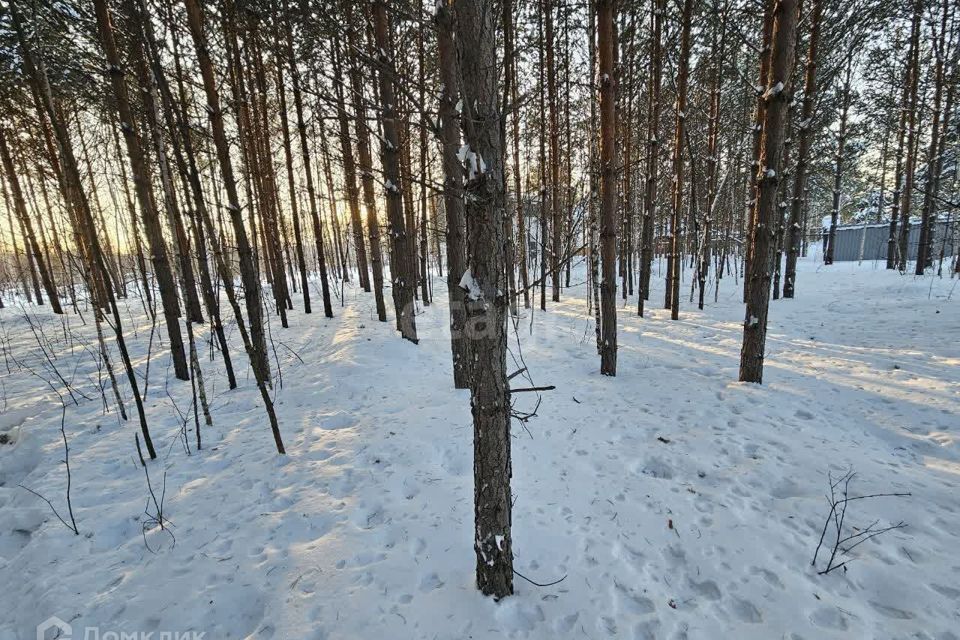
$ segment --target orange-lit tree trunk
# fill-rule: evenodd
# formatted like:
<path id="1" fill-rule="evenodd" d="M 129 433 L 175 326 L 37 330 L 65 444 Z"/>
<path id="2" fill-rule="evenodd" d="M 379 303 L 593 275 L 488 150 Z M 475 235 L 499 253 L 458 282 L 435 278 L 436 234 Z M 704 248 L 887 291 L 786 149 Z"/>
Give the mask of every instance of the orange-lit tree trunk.
<path id="1" fill-rule="evenodd" d="M 600 251 L 602 266 L 602 280 L 600 290 L 601 306 L 601 375 L 616 376 L 617 363 L 616 289 L 617 223 L 616 134 L 616 80 L 614 66 L 616 44 L 614 28 L 616 0 L 597 0 L 596 13 L 598 40 L 598 55 L 600 86 L 600 153 Z"/>

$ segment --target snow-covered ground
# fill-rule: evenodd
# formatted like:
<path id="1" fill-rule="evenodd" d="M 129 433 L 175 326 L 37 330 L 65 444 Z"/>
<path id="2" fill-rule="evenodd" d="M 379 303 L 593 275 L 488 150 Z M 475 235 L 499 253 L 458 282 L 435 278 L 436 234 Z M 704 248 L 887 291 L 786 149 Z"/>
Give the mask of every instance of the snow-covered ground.
<path id="1" fill-rule="evenodd" d="M 819 267 L 813 259 L 801 263 L 797 299 L 772 302 L 764 386 L 737 383 L 743 309 L 737 282 L 724 280 L 717 302 L 700 313 L 688 303 L 686 281 L 680 321 L 661 309 L 663 279 L 656 280 L 648 319 L 636 318 L 634 296 L 620 312 L 618 377 L 601 377 L 583 286 L 570 290 L 545 313 L 525 311 L 511 337 L 512 356 L 525 362 L 536 385 L 556 385 L 527 424 L 513 426 L 513 532 L 516 570 L 536 582 L 564 581 L 541 589 L 517 577 L 515 595 L 496 604 L 474 590 L 472 537 L 472 433 L 467 392 L 452 389 L 445 299 L 438 279 L 435 302 L 417 318 L 422 343 L 415 347 L 375 318 L 372 296 L 349 288 L 334 320 L 292 312 L 290 330 L 271 325 L 282 376 L 277 408 L 289 455 L 278 457 L 251 376 L 240 375 L 241 388 L 228 392 L 220 365 L 205 361 L 215 424 L 204 432 L 204 450 L 186 455 L 174 402 L 187 413 L 190 384 L 165 379 L 168 365 L 161 329 L 154 336 L 147 411 L 160 457 L 149 469 L 157 495 L 166 473 L 164 512 L 174 537 L 144 527 L 148 487 L 133 446 L 136 424 L 102 412 L 91 328 L 68 316 L 73 339 L 53 315 L 37 314 L 60 371 L 77 388 L 66 414 L 78 538 L 56 520 L 43 502 L 17 485 L 42 493 L 63 511 L 65 485 L 59 402 L 44 381 L 16 368 L 13 356 L 50 379 L 21 309 L 0 311 L 3 343 L 0 466 L 0 640 L 34 638 L 36 624 L 54 615 L 72 625 L 74 639 L 88 632 L 205 632 L 205 638 L 740 638 L 913 638 L 956 640 L 960 635 L 960 297 L 956 280 L 900 276 L 872 263 Z M 810 562 L 827 514 L 828 471 L 834 477 L 855 469 L 852 494 L 911 492 L 912 496 L 851 502 L 843 528 L 908 524 L 856 547 L 847 569 L 820 576 Z M 138 301 L 129 303 L 130 345 L 142 371 L 151 331 Z M 537 399 L 527 392 L 520 403 L 530 410 Z"/>

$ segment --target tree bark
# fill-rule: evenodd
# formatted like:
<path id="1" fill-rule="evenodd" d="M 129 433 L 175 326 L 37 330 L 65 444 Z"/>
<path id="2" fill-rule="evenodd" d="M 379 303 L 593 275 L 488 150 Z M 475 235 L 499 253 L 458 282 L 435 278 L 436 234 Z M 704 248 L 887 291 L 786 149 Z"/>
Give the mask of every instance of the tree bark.
<path id="1" fill-rule="evenodd" d="M 827 246 L 824 257 L 824 265 L 833 265 L 834 256 L 836 231 L 839 221 L 842 177 L 845 149 L 848 130 L 848 117 L 851 98 L 852 50 L 848 55 L 843 88 L 838 137 L 838 145 L 835 159 L 831 214 L 831 224 L 829 232 Z"/>
<path id="2" fill-rule="evenodd" d="M 801 242 L 801 219 L 805 197 L 807 171 L 813 135 L 812 125 L 817 87 L 817 72 L 819 44 L 824 0 L 812 0 L 810 33 L 801 111 L 801 119 L 798 125 L 799 135 L 791 208 L 785 243 L 786 262 L 784 273 L 783 298 L 793 298 L 795 293 L 796 271 Z"/>
<path id="3" fill-rule="evenodd" d="M 459 389 L 469 388 L 470 354 L 465 328 L 466 316 L 460 282 L 467 267 L 464 237 L 466 226 L 463 193 L 463 167 L 458 159 L 460 143 L 460 115 L 456 107 L 461 100 L 454 37 L 454 17 L 447 3 L 437 3 L 436 17 L 439 75 L 442 88 L 439 102 L 441 149 L 441 155 L 444 174 L 444 206 L 446 218 L 447 285 L 450 309 L 450 326 L 453 373 L 455 387 Z"/>
<path id="4" fill-rule="evenodd" d="M 773 246 L 775 217 L 777 210 L 777 193 L 782 151 L 787 130 L 786 117 L 791 96 L 791 74 L 794 68 L 794 54 L 798 16 L 797 0 L 767 0 L 774 17 L 768 77 L 763 95 L 765 103 L 760 161 L 757 177 L 757 216 L 753 231 L 753 251 L 746 276 L 749 280 L 739 378 L 743 382 L 762 382 L 763 365 L 772 269 L 771 251 Z"/>
<path id="5" fill-rule="evenodd" d="M 651 0 L 650 25 L 651 30 L 650 55 L 651 64 L 648 80 L 648 106 L 647 139 L 644 199 L 640 246 L 641 256 L 638 303 L 638 315 L 643 317 L 645 301 L 649 299 L 649 294 L 653 255 L 653 226 L 656 210 L 657 188 L 659 161 L 659 123 L 661 108 L 660 94 L 661 90 L 662 56 L 662 25 L 665 8 L 665 0 Z"/>
<path id="6" fill-rule="evenodd" d="M 334 44 L 333 62 L 335 93 L 336 99 L 344 183 L 349 209 L 356 258 L 359 272 L 358 277 L 359 284 L 364 291 L 370 292 L 370 285 L 363 226 L 359 206 L 359 197 L 356 176 L 356 164 L 349 129 L 349 115 L 346 110 L 343 88 L 340 79 L 346 77 L 343 73 L 343 62 L 341 55 Z"/>
<path id="7" fill-rule="evenodd" d="M 615 0 L 597 0 L 598 55 L 600 83 L 600 195 L 600 249 L 602 265 L 601 302 L 601 375 L 616 376 L 617 354 L 616 297 L 617 210 L 616 147 L 616 80 L 614 68 L 614 60 L 616 45 L 614 32 L 615 12 Z"/>
<path id="8" fill-rule="evenodd" d="M 944 80 L 944 67 L 946 55 L 946 38 L 949 3 L 945 1 L 942 4 L 941 19 L 939 27 L 939 42 L 934 48 L 935 65 L 934 78 L 934 95 L 929 144 L 926 156 L 927 177 L 921 214 L 921 223 L 915 271 L 915 275 L 924 275 L 925 269 L 932 264 L 931 246 L 933 229 L 931 225 L 936 216 L 936 200 L 939 187 L 939 176 L 942 166 L 942 157 L 939 153 L 941 116 L 948 117 L 946 113 L 941 111 L 942 107 Z"/>
<path id="9" fill-rule="evenodd" d="M 671 318 L 676 321 L 679 317 L 679 300 L 683 247 L 681 235 L 681 222 L 683 201 L 685 128 L 686 124 L 687 98 L 687 91 L 691 42 L 692 0 L 685 0 L 681 18 L 681 47 L 678 68 L 675 133 L 673 156 L 673 187 L 670 231 L 670 253 L 668 257 L 668 283 L 665 299 L 665 307 L 671 309 Z"/>
<path id="10" fill-rule="evenodd" d="M 709 271 L 713 247 L 711 235 L 713 231 L 713 219 L 718 197 L 717 188 L 719 161 L 718 155 L 719 121 L 721 105 L 721 91 L 720 78 L 723 67 L 724 50 L 728 12 L 728 6 L 725 2 L 718 35 L 716 25 L 713 31 L 713 40 L 711 48 L 710 89 L 710 109 L 708 120 L 707 166 L 708 164 L 706 210 L 704 218 L 703 241 L 700 251 L 701 257 L 697 271 L 698 281 L 698 308 L 703 311 L 706 283 Z"/>
<path id="11" fill-rule="evenodd" d="M 919 58 L 921 22 L 923 10 L 923 0 L 914 0 L 910 50 L 909 49 L 910 70 L 908 102 L 906 106 L 907 114 L 907 127 L 906 158 L 904 172 L 903 189 L 900 202 L 899 238 L 898 247 L 898 269 L 902 272 L 907 271 L 908 243 L 910 228 L 910 216 L 915 176 L 916 152 L 916 141 L 918 133 L 918 90 L 920 70 Z"/>
<path id="12" fill-rule="evenodd" d="M 744 238 L 744 272 L 749 271 L 753 248 L 754 227 L 756 223 L 758 202 L 757 201 L 759 168 L 762 149 L 762 133 L 766 103 L 763 97 L 765 85 L 768 79 L 773 28 L 775 3 L 764 0 L 764 13 L 762 25 L 761 46 L 759 57 L 759 76 L 756 87 L 756 102 L 754 114 L 753 149 L 749 190 L 750 196 L 748 200 L 745 213 L 746 221 L 746 232 Z M 746 303 L 750 280 L 744 276 L 743 287 L 743 298 Z"/>
<path id="13" fill-rule="evenodd" d="M 493 0 L 458 0 L 454 5 L 456 20 L 456 42 L 463 89 L 463 127 L 465 140 L 467 244 L 468 271 L 464 273 L 462 297 L 468 319 L 472 360 L 470 381 L 474 436 L 474 482 L 476 574 L 477 585 L 481 592 L 497 599 L 513 594 L 513 562 L 511 524 L 510 395 L 506 372 L 506 320 L 508 309 L 504 248 L 504 208 L 502 146 L 498 100 Z"/>
<path id="14" fill-rule="evenodd" d="M 381 153 L 391 246 L 391 280 L 397 327 L 402 337 L 416 344 L 418 340 L 415 317 L 414 291 L 416 286 L 413 243 L 415 239 L 404 218 L 402 187 L 400 179 L 400 148 L 397 129 L 393 63 L 389 21 L 385 1 L 375 0 L 372 4 L 375 42 L 377 49 L 377 58 L 380 64 L 379 78 L 381 109 L 380 114 L 383 138 Z"/>
<path id="15" fill-rule="evenodd" d="M 552 300 L 558 303 L 560 299 L 560 280 L 561 234 L 563 227 L 561 218 L 560 174 L 559 125 L 554 36 L 554 0 L 545 0 L 544 5 L 545 33 L 545 48 L 547 79 L 548 107 L 549 171 L 547 190 L 550 211 L 551 243 L 550 268 L 552 287 Z"/>
<path id="16" fill-rule="evenodd" d="M 366 116 L 361 68 L 355 54 L 349 62 L 349 74 L 353 98 L 354 124 L 356 132 L 359 167 L 365 207 L 367 214 L 367 228 L 370 246 L 370 264 L 372 268 L 373 284 L 378 320 L 385 323 L 387 319 L 383 290 L 384 279 L 380 233 L 380 225 L 378 217 L 369 130 L 369 126 Z M 347 35 L 352 50 L 356 50 L 357 44 L 352 26 Z"/>

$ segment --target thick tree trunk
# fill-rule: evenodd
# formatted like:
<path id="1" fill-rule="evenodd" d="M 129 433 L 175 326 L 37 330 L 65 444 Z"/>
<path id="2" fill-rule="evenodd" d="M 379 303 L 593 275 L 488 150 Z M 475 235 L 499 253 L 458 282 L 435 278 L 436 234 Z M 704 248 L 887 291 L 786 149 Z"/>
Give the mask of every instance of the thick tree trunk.
<path id="1" fill-rule="evenodd" d="M 749 193 L 745 214 L 746 220 L 746 231 L 744 237 L 744 272 L 749 271 L 753 253 L 754 228 L 756 223 L 758 203 L 757 199 L 760 158 L 762 151 L 762 136 L 766 104 L 763 91 L 768 79 L 773 28 L 775 3 L 764 0 L 765 7 L 762 25 L 761 46 L 759 57 L 759 77 L 757 82 L 756 101 L 754 114 L 753 147 L 752 162 L 749 174 L 750 178 Z M 743 277 L 743 298 L 746 303 L 750 284 L 749 278 Z"/>
<path id="2" fill-rule="evenodd" d="M 184 186 L 184 192 L 191 193 L 194 209 L 191 222 L 195 241 L 201 288 L 208 314 L 221 351 L 230 389 L 237 388 L 236 377 L 221 317 L 218 298 L 214 288 L 207 257 L 207 240 L 202 221 L 209 216 L 201 182 L 187 114 L 185 107 L 187 103 L 182 71 L 179 59 L 179 39 L 176 30 L 171 31 L 179 102 L 175 101 L 160 63 L 157 41 L 150 22 L 145 20 L 144 25 L 148 57 L 159 92 L 166 122 L 169 128 L 174 158 Z M 218 237 L 212 233 L 209 239 L 215 251 L 219 251 Z M 139 0 L 140 15 L 146 15 L 145 0 Z M 219 275 L 232 284 L 232 274 L 228 271 Z M 131 216 L 135 219 L 135 213 L 130 202 Z M 168 3 L 165 8 L 169 15 L 171 8 Z"/>
<path id="3" fill-rule="evenodd" d="M 798 16 L 797 0 L 768 0 L 768 6 L 773 6 L 774 22 L 768 74 L 763 95 L 765 103 L 760 161 L 757 177 L 757 216 L 753 231 L 753 253 L 745 276 L 749 280 L 740 368 L 739 381 L 761 383 L 762 379 L 772 266 L 771 253 L 774 237 L 774 225 L 777 208 L 777 192 L 782 152 L 787 131 L 786 118 L 792 90 L 791 75 L 794 68 L 794 54 Z"/>
<path id="4" fill-rule="evenodd" d="M 454 3 L 456 22 L 456 42 L 463 87 L 466 191 L 467 245 L 468 270 L 462 275 L 462 299 L 466 309 L 472 361 L 470 381 L 474 436 L 474 478 L 476 577 L 479 590 L 498 599 L 513 593 L 513 564 L 511 523 L 510 395 L 506 372 L 506 320 L 508 309 L 504 248 L 504 209 L 502 144 L 498 103 L 496 51 L 493 1 L 488 0 Z"/>
<path id="5" fill-rule="evenodd" d="M 615 11 L 615 0 L 597 0 L 598 53 L 600 84 L 600 195 L 600 251 L 602 264 L 601 303 L 601 375 L 616 376 L 617 354 L 616 297 L 617 208 L 616 149 L 616 79 L 614 67 L 614 58 L 617 45 L 614 33 Z"/>
<path id="6" fill-rule="evenodd" d="M 159 170 L 164 199 L 164 205 L 170 224 L 179 264 L 179 272 L 188 322 L 204 322 L 196 285 L 196 279 L 190 252 L 189 242 L 182 219 L 166 151 L 166 145 L 161 133 L 157 90 L 158 80 L 151 72 L 145 49 L 146 35 L 142 33 L 131 34 L 128 46 L 131 60 L 135 66 L 141 90 L 147 129 L 150 133 Z M 128 23 L 132 25 L 145 25 L 144 29 L 151 28 L 143 18 L 144 14 L 139 10 L 139 2 L 124 3 Z"/>

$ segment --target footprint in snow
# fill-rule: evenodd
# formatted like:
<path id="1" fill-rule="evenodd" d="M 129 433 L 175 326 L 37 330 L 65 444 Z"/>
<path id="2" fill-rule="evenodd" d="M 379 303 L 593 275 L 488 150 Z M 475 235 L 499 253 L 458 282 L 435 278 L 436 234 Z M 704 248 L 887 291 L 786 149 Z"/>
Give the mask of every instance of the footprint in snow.
<path id="1" fill-rule="evenodd" d="M 835 607 L 822 607 L 815 610 L 810 616 L 810 621 L 815 625 L 819 627 L 843 631 L 847 630 L 848 624 L 846 617 L 840 610 Z"/>
<path id="2" fill-rule="evenodd" d="M 695 592 L 707 600 L 714 601 L 720 600 L 722 596 L 720 589 L 714 581 L 710 580 L 706 580 L 699 583 L 689 578 L 689 583 L 694 592 Z"/>
<path id="3" fill-rule="evenodd" d="M 616 584 L 615 589 L 615 596 L 620 609 L 638 615 L 644 615 L 654 612 L 655 606 L 653 602 L 648 598 L 631 591 L 626 587 L 620 584 Z"/>
<path id="4" fill-rule="evenodd" d="M 658 638 L 662 637 L 660 633 L 660 624 L 659 620 L 650 620 L 639 623 L 633 627 L 633 640 L 658 640 Z"/>
<path id="5" fill-rule="evenodd" d="M 424 574 L 419 583 L 419 590 L 424 593 L 437 589 L 443 586 L 444 582 L 440 579 L 436 573 Z"/>
<path id="6" fill-rule="evenodd" d="M 579 611 L 562 617 L 555 622 L 554 627 L 558 633 L 567 633 L 571 631 L 579 618 Z"/>
<path id="7" fill-rule="evenodd" d="M 320 420 L 319 427 L 324 430 L 338 430 L 356 425 L 356 419 L 350 414 L 343 412 L 336 412 L 329 414 L 319 416 Z"/>
<path id="8" fill-rule="evenodd" d="M 737 598 L 733 602 L 731 609 L 733 614 L 740 620 L 745 623 L 756 624 L 762 622 L 762 616 L 760 612 L 751 602 Z"/>
<path id="9" fill-rule="evenodd" d="M 643 473 L 659 479 L 673 479 L 673 469 L 669 464 L 659 457 L 648 458 L 642 470 Z"/>
<path id="10" fill-rule="evenodd" d="M 868 603 L 879 613 L 889 618 L 903 620 L 907 620 L 915 618 L 915 614 L 911 612 L 903 610 L 897 608 L 872 601 Z"/>
<path id="11" fill-rule="evenodd" d="M 783 583 L 775 573 L 763 568 L 754 566 L 749 569 L 752 574 L 759 575 L 769 584 L 782 590 L 784 587 Z"/>

